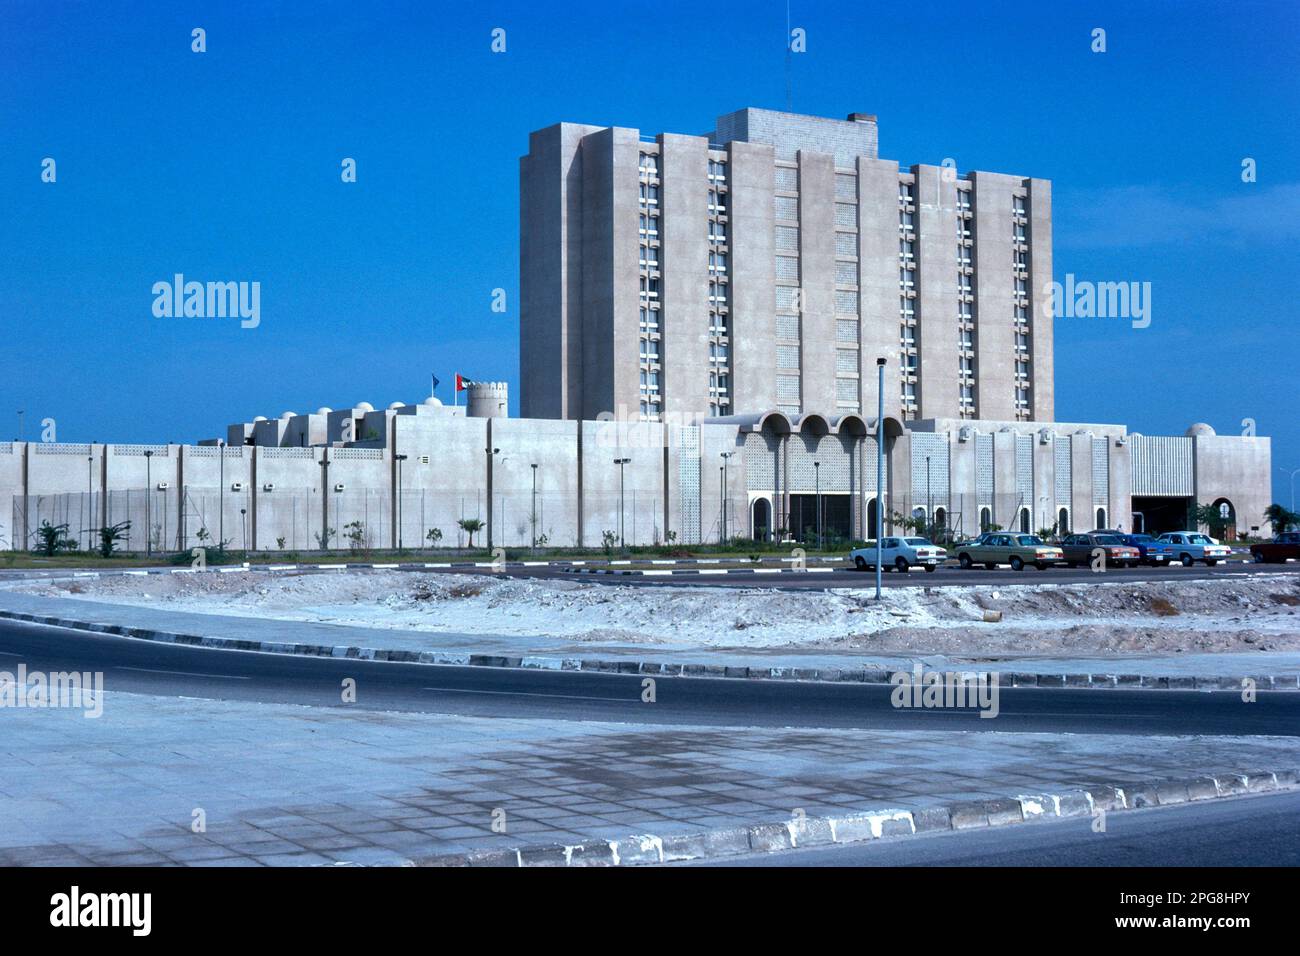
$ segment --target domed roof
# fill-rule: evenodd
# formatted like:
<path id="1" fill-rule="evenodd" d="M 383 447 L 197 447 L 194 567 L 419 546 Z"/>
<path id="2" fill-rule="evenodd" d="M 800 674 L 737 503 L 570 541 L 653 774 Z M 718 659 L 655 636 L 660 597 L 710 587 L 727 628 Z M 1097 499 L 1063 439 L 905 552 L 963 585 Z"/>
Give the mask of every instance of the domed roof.
<path id="1" fill-rule="evenodd" d="M 398 401 L 393 401 L 388 407 L 389 410 L 394 410 L 399 409 L 405 407 L 405 403 Z"/>
<path id="2" fill-rule="evenodd" d="M 287 420 L 296 417 L 297 413 L 293 411 L 286 410 L 280 417 L 283 420 Z"/>
<path id="3" fill-rule="evenodd" d="M 442 403 L 436 396 L 430 396 L 423 401 L 424 406 L 442 407 Z"/>
<path id="4" fill-rule="evenodd" d="M 316 414 L 321 415 L 327 415 L 332 413 L 332 409 L 328 407 L 323 406 L 317 409 Z"/>
<path id="5" fill-rule="evenodd" d="M 268 420 L 266 416 L 259 416 L 254 417 L 253 421 L 256 422 L 266 421 Z"/>
<path id="6" fill-rule="evenodd" d="M 373 406 L 369 403 L 364 401 L 357 404 L 354 408 L 358 411 L 368 412 L 374 410 Z"/>
<path id="7" fill-rule="evenodd" d="M 1186 436 L 1212 436 L 1216 435 L 1215 430 L 1208 424 L 1202 422 L 1198 422 L 1191 425 L 1186 431 Z"/>

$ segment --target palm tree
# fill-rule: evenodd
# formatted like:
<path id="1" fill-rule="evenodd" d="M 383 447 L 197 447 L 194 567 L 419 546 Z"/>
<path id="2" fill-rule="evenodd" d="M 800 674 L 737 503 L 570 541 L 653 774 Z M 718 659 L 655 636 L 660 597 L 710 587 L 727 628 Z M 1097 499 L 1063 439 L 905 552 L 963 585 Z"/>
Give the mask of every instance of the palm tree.
<path id="1" fill-rule="evenodd" d="M 473 535 L 477 532 L 482 529 L 484 525 L 483 521 L 477 518 L 459 519 L 458 526 L 469 534 L 469 548 L 473 549 Z"/>
<path id="2" fill-rule="evenodd" d="M 1300 514 L 1289 510 L 1279 503 L 1275 503 L 1265 508 L 1264 519 L 1270 523 L 1275 534 L 1295 528 L 1300 528 Z"/>

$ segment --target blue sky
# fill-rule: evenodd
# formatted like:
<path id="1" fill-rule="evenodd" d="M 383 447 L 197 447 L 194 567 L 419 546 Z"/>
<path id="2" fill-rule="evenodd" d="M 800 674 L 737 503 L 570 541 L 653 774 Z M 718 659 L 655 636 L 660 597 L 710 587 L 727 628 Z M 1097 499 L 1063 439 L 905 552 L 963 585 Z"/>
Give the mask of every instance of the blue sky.
<path id="1" fill-rule="evenodd" d="M 785 108 L 785 2 L 601 3 L 542 4 L 66 2 L 5 0 L 0 6 L 0 299 L 6 333 L 0 356 L 0 435 L 54 417 L 60 441 L 190 441 L 219 434 L 229 421 L 351 403 L 420 399 L 436 370 L 446 399 L 453 373 L 518 382 L 518 164 L 530 131 L 560 120 L 703 133 L 717 115 L 744 106 Z M 879 115 L 881 156 L 1053 179 L 1056 274 L 1100 281 L 1152 282 L 1152 325 L 1142 330 L 1114 318 L 1056 321 L 1057 419 L 1127 423 L 1138 432 L 1179 434 L 1194 420 L 1237 434 L 1246 418 L 1274 440 L 1275 494 L 1288 499 L 1286 469 L 1300 467 L 1296 266 L 1300 244 L 1300 68 L 1300 6 L 1292 2 L 878 4 L 791 3 L 791 24 L 806 30 L 808 51 L 790 58 L 794 110 L 837 117 L 858 110 Z M 150 287 L 178 272 L 199 279 L 261 282 L 261 326 L 242 330 L 236 320 L 155 319 Z M 357 159 L 358 183 L 340 182 L 341 158 Z M 192 28 L 207 30 L 207 53 L 190 52 Z M 507 289 L 509 311 L 492 312 L 492 289 Z M 57 183 L 41 183 L 43 158 L 56 159 Z M 506 54 L 489 49 L 494 27 L 506 29 Z M 1106 53 L 1090 51 L 1093 28 L 1106 29 Z M 1242 183 L 1241 161 L 1255 159 L 1258 182 Z"/>

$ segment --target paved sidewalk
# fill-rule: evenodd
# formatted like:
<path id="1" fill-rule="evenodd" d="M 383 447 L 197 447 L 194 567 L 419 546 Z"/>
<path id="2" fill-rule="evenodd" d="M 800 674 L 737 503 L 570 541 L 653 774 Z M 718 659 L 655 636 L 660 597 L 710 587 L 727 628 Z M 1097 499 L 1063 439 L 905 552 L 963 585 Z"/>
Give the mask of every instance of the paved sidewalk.
<path id="1" fill-rule="evenodd" d="M 0 610 L 48 617 L 240 641 L 358 647 L 439 652 L 450 662 L 468 662 L 470 655 L 532 658 L 527 665 L 559 667 L 563 661 L 596 660 L 717 665 L 740 668 L 911 670 L 918 662 L 931 670 L 970 669 L 974 659 L 966 657 L 878 655 L 808 651 L 689 647 L 685 646 L 651 647 L 643 644 L 577 643 L 558 637 L 425 632 L 185 612 L 92 601 L 21 594 L 0 588 Z M 980 670 L 1013 673 L 1058 675 L 1121 674 L 1160 677 L 1223 677 L 1238 687 L 1241 675 L 1290 677 L 1292 689 L 1300 672 L 1300 652 L 1259 652 L 1253 653 L 1190 654 L 1091 658 L 1005 655 L 976 661 Z"/>
<path id="2" fill-rule="evenodd" d="M 129 864 L 238 865 L 398 864 L 414 859 L 537 844 L 569 844 L 649 833 L 665 836 L 787 820 L 800 809 L 811 818 L 890 809 L 908 810 L 1081 787 L 1149 785 L 1152 780 L 1300 767 L 1300 745 L 1293 739 L 725 729 L 375 713 L 108 693 L 102 718 L 88 720 L 75 710 L 0 709 L 0 865 Z M 191 832 L 197 809 L 206 813 L 206 833 Z"/>

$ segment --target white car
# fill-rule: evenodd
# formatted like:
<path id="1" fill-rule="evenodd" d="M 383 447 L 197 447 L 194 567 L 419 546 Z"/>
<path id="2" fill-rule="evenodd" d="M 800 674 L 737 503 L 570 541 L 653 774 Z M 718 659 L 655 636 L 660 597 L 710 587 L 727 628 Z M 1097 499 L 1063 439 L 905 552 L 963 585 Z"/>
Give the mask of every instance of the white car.
<path id="1" fill-rule="evenodd" d="M 1186 567 L 1190 567 L 1197 561 L 1201 561 L 1208 566 L 1214 566 L 1221 560 L 1226 560 L 1231 554 L 1230 548 L 1217 542 L 1205 534 L 1193 532 L 1172 532 L 1160 535 L 1157 541 L 1169 545 L 1172 550 L 1171 560 L 1178 560 Z"/>
<path id="2" fill-rule="evenodd" d="M 882 541 L 882 569 L 908 572 L 912 566 L 921 566 L 928 572 L 933 572 L 946 560 L 947 552 L 923 537 L 885 537 Z M 851 550 L 850 558 L 858 570 L 874 569 L 876 561 L 876 550 L 875 545 Z"/>

